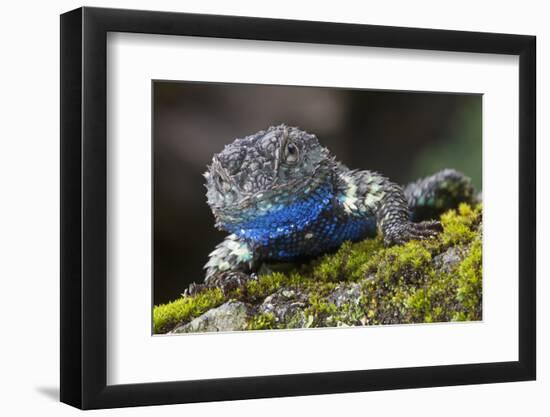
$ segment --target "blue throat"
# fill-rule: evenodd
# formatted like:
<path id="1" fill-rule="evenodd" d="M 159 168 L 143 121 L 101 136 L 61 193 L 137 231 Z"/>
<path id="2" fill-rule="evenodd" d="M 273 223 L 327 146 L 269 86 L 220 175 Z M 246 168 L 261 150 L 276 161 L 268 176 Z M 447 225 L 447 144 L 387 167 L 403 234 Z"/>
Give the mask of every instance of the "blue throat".
<path id="1" fill-rule="evenodd" d="M 326 188 L 320 188 L 311 192 L 307 198 L 299 200 L 287 205 L 283 204 L 279 204 L 274 206 L 267 212 L 260 215 L 255 215 L 254 211 L 245 216 L 251 219 L 234 224 L 225 225 L 231 233 L 234 233 L 243 238 L 268 245 L 269 241 L 284 236 L 304 230 L 318 218 L 321 213 L 329 207 L 333 195 L 332 191 Z"/>
<path id="2" fill-rule="evenodd" d="M 320 187 L 312 191 L 304 198 L 286 205 L 282 204 L 275 205 L 268 211 L 259 215 L 256 211 L 246 212 L 243 216 L 246 220 L 232 224 L 225 224 L 224 228 L 230 232 L 253 244 L 267 259 L 282 260 L 289 260 L 306 255 L 316 255 L 338 247 L 346 240 L 356 241 L 376 234 L 376 219 L 355 218 L 345 215 L 335 216 L 334 202 L 335 198 L 332 188 Z"/>

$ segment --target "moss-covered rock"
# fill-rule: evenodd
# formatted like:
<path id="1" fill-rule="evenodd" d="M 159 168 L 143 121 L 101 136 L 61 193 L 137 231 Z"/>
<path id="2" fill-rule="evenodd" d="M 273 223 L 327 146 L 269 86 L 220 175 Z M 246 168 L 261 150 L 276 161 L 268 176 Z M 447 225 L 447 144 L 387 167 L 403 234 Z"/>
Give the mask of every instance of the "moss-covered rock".
<path id="1" fill-rule="evenodd" d="M 244 330 L 248 328 L 250 312 L 249 311 L 250 307 L 245 303 L 237 301 L 228 301 L 220 306 L 209 310 L 205 313 L 185 324 L 181 324 L 171 331 L 171 333 L 211 332 L 212 331 L 227 331 Z"/>
<path id="2" fill-rule="evenodd" d="M 384 247 L 380 237 L 355 243 L 347 242 L 335 253 L 325 255 L 308 263 L 296 266 L 284 272 L 262 272 L 257 279 L 248 281 L 244 286 L 224 295 L 219 289 L 209 289 L 192 296 L 185 296 L 171 303 L 154 307 L 154 333 L 164 333 L 176 329 L 187 331 L 248 330 L 372 325 L 387 324 L 482 320 L 482 214 L 481 205 L 474 208 L 462 203 L 459 209 L 447 212 L 441 218 L 444 231 L 436 238 L 423 241 L 412 241 L 402 246 Z M 239 306 L 237 325 L 232 326 L 227 319 L 228 306 Z M 223 326 L 209 326 L 204 323 L 218 323 L 221 319 Z M 277 268 L 270 266 L 269 271 Z"/>

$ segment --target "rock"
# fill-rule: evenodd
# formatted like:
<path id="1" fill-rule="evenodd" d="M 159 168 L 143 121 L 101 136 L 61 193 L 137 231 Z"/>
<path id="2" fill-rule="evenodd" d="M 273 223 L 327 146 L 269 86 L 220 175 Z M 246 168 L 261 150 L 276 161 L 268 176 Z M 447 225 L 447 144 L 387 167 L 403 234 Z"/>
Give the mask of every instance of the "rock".
<path id="1" fill-rule="evenodd" d="M 245 303 L 236 301 L 229 301 L 219 307 L 212 309 L 188 323 L 177 327 L 169 333 L 209 332 L 222 331 L 230 331 L 245 330 L 250 313 L 249 309 Z"/>
<path id="2" fill-rule="evenodd" d="M 456 247 L 451 247 L 443 253 L 434 257 L 433 261 L 435 269 L 439 271 L 447 273 L 451 273 L 456 267 L 463 260 L 467 253 L 467 249 L 459 246 L 454 246 Z"/>
<path id="3" fill-rule="evenodd" d="M 481 205 L 474 208 L 462 204 L 458 209 L 447 213 L 441 218 L 444 230 L 437 238 L 386 247 L 380 237 L 354 243 L 346 242 L 335 252 L 312 260 L 289 270 L 271 266 L 259 272 L 257 277 L 242 282 L 229 292 L 219 288 L 200 288 L 196 294 L 189 294 L 169 304 L 154 307 L 155 333 L 163 333 L 172 329 L 171 333 L 279 329 L 352 326 L 482 320 L 482 216 Z"/>
<path id="4" fill-rule="evenodd" d="M 357 283 L 341 284 L 327 297 L 327 302 L 334 304 L 338 309 L 344 305 L 349 304 L 358 304 L 362 293 L 361 290 L 361 285 Z"/>
<path id="5" fill-rule="evenodd" d="M 277 323 L 290 323 L 289 327 L 303 327 L 305 323 L 305 317 L 303 313 L 303 310 L 307 305 L 308 296 L 302 292 L 292 289 L 281 289 L 267 297 L 259 307 L 258 312 L 265 314 L 273 314 Z"/>

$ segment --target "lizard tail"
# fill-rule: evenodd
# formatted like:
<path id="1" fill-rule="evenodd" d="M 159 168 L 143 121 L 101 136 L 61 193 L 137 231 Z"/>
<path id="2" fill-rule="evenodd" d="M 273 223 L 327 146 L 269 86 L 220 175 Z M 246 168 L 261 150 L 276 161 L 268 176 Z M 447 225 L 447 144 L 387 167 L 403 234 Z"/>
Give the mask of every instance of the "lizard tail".
<path id="1" fill-rule="evenodd" d="M 416 222 L 426 220 L 439 218 L 441 214 L 450 209 L 456 208 L 460 203 L 465 202 L 470 204 L 474 204 L 481 201 L 481 194 L 476 194 L 470 178 L 466 176 L 462 173 L 452 169 L 445 169 L 431 176 L 421 179 L 406 186 L 404 192 L 407 199 L 411 216 L 411 220 Z"/>

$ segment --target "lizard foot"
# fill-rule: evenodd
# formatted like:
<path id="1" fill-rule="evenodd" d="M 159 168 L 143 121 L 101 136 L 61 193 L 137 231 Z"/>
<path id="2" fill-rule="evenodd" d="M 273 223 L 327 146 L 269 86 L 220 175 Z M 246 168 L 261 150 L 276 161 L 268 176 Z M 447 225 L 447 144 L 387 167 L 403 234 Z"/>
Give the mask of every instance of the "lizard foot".
<path id="1" fill-rule="evenodd" d="M 208 289 L 216 288 L 220 288 L 223 294 L 225 295 L 238 288 L 244 288 L 247 281 L 249 281 L 257 278 L 256 274 L 247 274 L 243 272 L 226 272 L 214 275 L 206 279 L 205 283 L 192 283 L 186 288 L 182 294 L 182 296 L 194 296 Z"/>
<path id="2" fill-rule="evenodd" d="M 249 274 L 242 272 L 226 272 L 217 274 L 208 278 L 205 283 L 209 288 L 220 288 L 225 295 L 239 288 L 244 288 L 246 283 L 251 280 L 257 279 L 256 274 Z"/>
<path id="3" fill-rule="evenodd" d="M 194 296 L 200 293 L 209 287 L 205 284 L 199 283 L 199 284 L 192 282 L 184 291 L 182 294 L 183 297 Z"/>
<path id="4" fill-rule="evenodd" d="M 434 237 L 443 230 L 441 223 L 438 221 L 425 221 L 420 223 L 408 222 L 394 227 L 384 238 L 384 244 L 387 246 L 398 244 L 403 244 L 411 240 L 422 240 Z"/>

